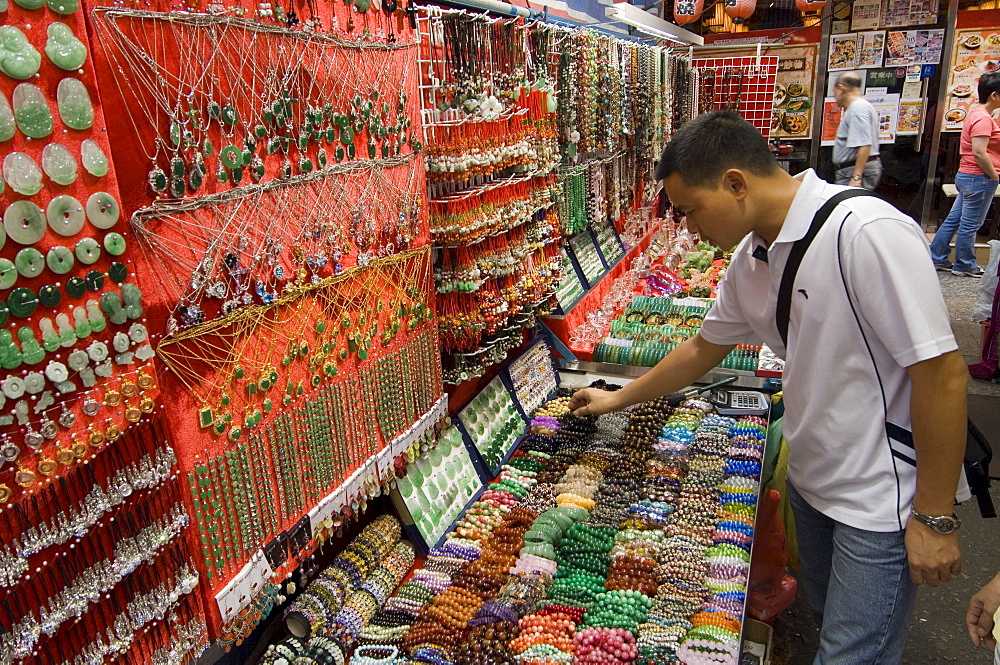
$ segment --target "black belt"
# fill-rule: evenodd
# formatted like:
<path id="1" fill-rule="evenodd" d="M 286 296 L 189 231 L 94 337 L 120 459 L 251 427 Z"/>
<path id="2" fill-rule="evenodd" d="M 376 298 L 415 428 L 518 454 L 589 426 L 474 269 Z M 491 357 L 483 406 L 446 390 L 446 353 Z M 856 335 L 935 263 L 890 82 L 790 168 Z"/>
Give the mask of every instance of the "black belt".
<path id="1" fill-rule="evenodd" d="M 850 162 L 838 164 L 834 164 L 835 168 L 838 170 L 849 166 L 853 166 L 855 164 L 855 160 Z M 871 162 L 879 159 L 879 155 L 870 155 L 866 161 Z"/>

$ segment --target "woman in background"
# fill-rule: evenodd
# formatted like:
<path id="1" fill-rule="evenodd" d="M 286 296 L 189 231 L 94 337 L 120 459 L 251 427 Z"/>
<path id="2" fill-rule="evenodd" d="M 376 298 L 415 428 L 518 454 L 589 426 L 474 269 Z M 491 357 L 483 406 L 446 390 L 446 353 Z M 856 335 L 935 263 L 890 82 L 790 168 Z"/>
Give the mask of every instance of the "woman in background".
<path id="1" fill-rule="evenodd" d="M 961 160 L 955 182 L 958 194 L 950 213 L 938 229 L 930 246 L 932 258 L 938 270 L 951 272 L 955 275 L 982 277 L 984 270 L 977 264 L 974 250 L 975 236 L 985 219 L 1000 179 L 1000 128 L 991 116 L 1000 106 L 1000 72 L 983 74 L 978 83 L 978 94 L 981 107 L 971 110 L 965 119 L 961 135 L 960 150 Z M 955 263 L 949 262 L 950 244 L 957 232 Z"/>

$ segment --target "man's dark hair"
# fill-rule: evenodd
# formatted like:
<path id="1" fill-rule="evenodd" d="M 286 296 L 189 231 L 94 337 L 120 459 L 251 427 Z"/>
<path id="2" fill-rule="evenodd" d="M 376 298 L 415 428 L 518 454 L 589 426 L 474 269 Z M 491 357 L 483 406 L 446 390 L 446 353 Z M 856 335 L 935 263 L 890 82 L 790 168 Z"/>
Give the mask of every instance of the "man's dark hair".
<path id="1" fill-rule="evenodd" d="M 717 110 L 696 117 L 683 125 L 664 148 L 654 176 L 658 182 L 676 173 L 680 174 L 687 185 L 707 187 L 717 185 L 723 174 L 730 169 L 739 169 L 760 177 L 772 176 L 780 169 L 761 132 L 741 117 L 736 110 Z"/>
<path id="2" fill-rule="evenodd" d="M 848 72 L 840 75 L 837 79 L 837 84 L 842 85 L 843 87 L 852 89 L 856 88 L 860 89 L 861 85 L 861 78 L 856 74 L 852 72 Z"/>
<path id="3" fill-rule="evenodd" d="M 992 92 L 996 92 L 1000 95 L 1000 72 L 990 72 L 982 75 L 978 82 L 978 89 L 979 103 L 986 104 Z"/>

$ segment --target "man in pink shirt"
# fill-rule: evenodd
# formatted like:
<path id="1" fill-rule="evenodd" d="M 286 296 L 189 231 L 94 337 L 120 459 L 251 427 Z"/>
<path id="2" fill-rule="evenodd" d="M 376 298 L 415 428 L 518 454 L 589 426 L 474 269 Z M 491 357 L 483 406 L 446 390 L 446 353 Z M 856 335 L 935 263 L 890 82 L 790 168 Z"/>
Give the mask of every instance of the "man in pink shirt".
<path id="1" fill-rule="evenodd" d="M 982 106 L 971 110 L 964 121 L 960 147 L 961 161 L 955 181 L 958 195 L 950 213 L 938 229 L 930 246 L 932 258 L 938 270 L 951 272 L 956 275 L 982 277 L 984 271 L 976 262 L 974 251 L 975 236 L 984 221 L 997 188 L 1000 169 L 1000 128 L 991 116 L 1000 106 L 1000 72 L 983 74 L 978 83 L 979 102 Z M 950 243 L 957 233 L 956 258 L 953 264 L 949 261 Z"/>

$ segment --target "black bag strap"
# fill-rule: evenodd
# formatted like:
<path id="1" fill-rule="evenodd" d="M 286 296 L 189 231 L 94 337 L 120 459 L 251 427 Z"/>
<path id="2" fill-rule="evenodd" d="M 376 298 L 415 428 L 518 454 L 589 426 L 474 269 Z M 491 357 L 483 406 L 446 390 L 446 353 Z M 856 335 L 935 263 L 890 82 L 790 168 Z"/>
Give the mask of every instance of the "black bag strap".
<path id="1" fill-rule="evenodd" d="M 991 483 L 990 474 L 990 463 L 992 459 L 992 448 L 989 441 L 982 433 L 970 417 L 967 429 L 967 441 L 964 464 L 971 493 L 975 496 L 979 505 L 980 513 L 983 518 L 996 518 L 997 514 L 989 491 Z"/>
<path id="2" fill-rule="evenodd" d="M 805 236 L 794 243 L 786 261 L 779 289 L 775 316 L 779 334 L 786 348 L 794 283 L 799 268 L 803 258 L 819 231 L 837 206 L 845 200 L 859 196 L 877 196 L 870 191 L 859 188 L 854 188 L 839 192 L 828 199 L 817 211 Z"/>

